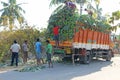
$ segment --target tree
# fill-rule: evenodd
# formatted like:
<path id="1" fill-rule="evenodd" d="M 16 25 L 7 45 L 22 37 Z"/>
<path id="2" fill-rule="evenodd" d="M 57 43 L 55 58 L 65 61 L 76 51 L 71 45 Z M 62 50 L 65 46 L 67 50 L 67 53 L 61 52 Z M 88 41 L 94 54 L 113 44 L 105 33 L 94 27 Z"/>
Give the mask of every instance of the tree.
<path id="1" fill-rule="evenodd" d="M 29 46 L 29 52 L 30 52 L 34 55 L 35 55 L 34 44 L 37 38 L 40 38 L 41 42 L 44 43 L 43 45 L 42 43 L 43 47 L 45 43 L 45 35 L 46 29 L 43 29 L 40 31 L 36 29 L 35 30 L 35 26 L 27 26 L 26 24 L 26 28 L 22 29 L 20 29 L 13 31 L 1 31 L 0 34 L 0 63 L 1 61 L 5 61 L 9 60 L 11 55 L 9 50 L 11 45 L 12 43 L 13 45 L 13 41 L 16 40 L 17 40 L 17 41 L 21 46 L 23 44 L 24 40 L 28 40 Z M 20 54 L 20 58 L 21 56 L 23 54 Z"/>
<path id="2" fill-rule="evenodd" d="M 60 3 L 64 3 L 66 1 L 71 1 L 76 3 L 80 5 L 80 14 L 82 14 L 82 8 L 84 4 L 90 5 L 89 4 L 94 1 L 97 5 L 98 4 L 100 3 L 100 0 L 51 0 L 50 4 L 50 8 L 52 5 L 59 5 Z M 92 4 L 91 7 L 93 7 Z"/>
<path id="3" fill-rule="evenodd" d="M 93 17 L 99 20 L 103 19 L 102 18 L 101 14 L 102 16 L 102 8 L 99 7 L 100 1 L 101 0 L 94 0 L 95 6 L 96 7 L 93 6 L 91 1 L 89 2 L 87 2 L 87 9 L 92 11 L 93 13 Z"/>
<path id="4" fill-rule="evenodd" d="M 63 3 L 67 0 L 51 0 L 49 7 L 50 6 L 51 7 L 53 5 L 57 5 L 61 3 Z"/>
<path id="5" fill-rule="evenodd" d="M 119 21 L 120 19 L 120 10 L 114 12 L 112 12 L 112 16 L 110 17 L 110 21 L 109 22 L 113 24 L 116 22 L 114 21 Z M 119 26 L 120 28 L 120 23 L 119 23 L 115 25 L 111 28 L 111 29 L 116 31 Z"/>
<path id="6" fill-rule="evenodd" d="M 15 22 L 19 22 L 17 23 L 22 24 L 24 21 L 24 16 L 21 14 L 26 12 L 19 6 L 24 3 L 17 4 L 16 0 L 8 0 L 8 3 L 1 1 L 2 6 L 3 4 L 3 9 L 0 10 L 1 14 L 2 12 L 0 19 L 0 23 L 2 26 L 6 26 L 9 27 L 10 30 L 12 30 L 15 25 Z"/>

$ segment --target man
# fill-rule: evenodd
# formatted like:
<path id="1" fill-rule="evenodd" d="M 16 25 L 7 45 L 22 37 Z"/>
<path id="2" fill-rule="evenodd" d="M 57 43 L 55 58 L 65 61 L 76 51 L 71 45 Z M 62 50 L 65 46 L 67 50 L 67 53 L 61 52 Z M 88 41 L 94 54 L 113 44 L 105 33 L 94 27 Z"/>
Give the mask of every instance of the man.
<path id="1" fill-rule="evenodd" d="M 28 45 L 27 40 L 25 40 L 22 46 L 23 56 L 23 62 L 26 63 L 27 62 L 28 54 Z"/>
<path id="2" fill-rule="evenodd" d="M 87 11 L 87 12 L 91 17 L 93 14 L 94 13 L 90 10 L 86 9 L 84 10 Z"/>
<path id="3" fill-rule="evenodd" d="M 67 7 L 74 9 L 76 8 L 76 5 L 71 1 L 66 1 L 63 3 L 65 3 Z"/>
<path id="4" fill-rule="evenodd" d="M 53 31 L 55 43 L 57 48 L 59 45 L 59 28 L 61 27 L 54 25 Z"/>
<path id="5" fill-rule="evenodd" d="M 12 46 L 11 44 L 10 50 L 12 53 L 12 54 L 11 66 L 13 66 L 14 60 L 15 58 L 16 60 L 16 66 L 18 66 L 18 54 L 20 50 L 20 45 L 16 42 L 18 41 L 14 40 L 14 44 Z"/>
<path id="6" fill-rule="evenodd" d="M 42 45 L 39 39 L 38 38 L 35 44 L 35 48 L 36 54 L 37 64 L 38 66 L 41 65 L 41 61 L 43 61 L 42 58 L 42 53 L 41 55 L 42 49 Z"/>
<path id="7" fill-rule="evenodd" d="M 52 51 L 52 46 L 49 41 L 50 40 L 46 40 L 47 45 L 46 48 L 47 59 L 49 67 L 49 68 L 52 67 L 53 69 L 53 64 L 51 59 Z"/>

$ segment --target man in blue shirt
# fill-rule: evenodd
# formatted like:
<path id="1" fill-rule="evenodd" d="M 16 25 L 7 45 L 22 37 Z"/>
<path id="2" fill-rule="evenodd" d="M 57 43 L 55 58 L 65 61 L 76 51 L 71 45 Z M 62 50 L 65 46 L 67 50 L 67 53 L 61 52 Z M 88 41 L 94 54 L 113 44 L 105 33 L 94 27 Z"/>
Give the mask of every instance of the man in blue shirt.
<path id="1" fill-rule="evenodd" d="M 35 44 L 36 57 L 37 61 L 37 65 L 40 65 L 41 63 L 42 57 L 41 53 L 42 51 L 42 47 L 41 43 L 39 39 L 38 38 Z"/>

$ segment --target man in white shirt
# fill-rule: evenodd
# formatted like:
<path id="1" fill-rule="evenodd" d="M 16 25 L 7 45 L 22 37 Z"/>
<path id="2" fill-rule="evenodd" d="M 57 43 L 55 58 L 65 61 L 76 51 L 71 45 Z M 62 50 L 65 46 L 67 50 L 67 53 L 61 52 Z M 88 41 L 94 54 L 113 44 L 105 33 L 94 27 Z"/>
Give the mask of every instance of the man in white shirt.
<path id="1" fill-rule="evenodd" d="M 20 50 L 20 46 L 17 42 L 15 39 L 13 45 L 11 45 L 10 50 L 12 53 L 12 54 L 11 66 L 13 66 L 14 60 L 15 58 L 16 62 L 16 66 L 18 66 L 18 54 Z"/>

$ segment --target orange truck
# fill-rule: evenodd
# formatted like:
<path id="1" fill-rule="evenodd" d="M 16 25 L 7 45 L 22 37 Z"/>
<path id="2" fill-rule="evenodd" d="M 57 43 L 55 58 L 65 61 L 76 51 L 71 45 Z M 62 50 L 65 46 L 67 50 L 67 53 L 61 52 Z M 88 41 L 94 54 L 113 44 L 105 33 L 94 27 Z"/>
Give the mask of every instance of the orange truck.
<path id="1" fill-rule="evenodd" d="M 95 58 L 102 58 L 106 60 L 106 61 L 110 61 L 113 54 L 112 53 L 111 45 L 112 43 L 110 36 L 110 34 L 105 33 L 91 30 L 89 29 L 81 29 L 80 27 L 79 31 L 75 32 L 75 33 L 72 40 L 69 40 L 60 42 L 60 43 L 59 47 L 61 48 L 55 48 L 54 51 L 55 54 L 63 54 L 63 58 L 70 57 L 72 60 L 74 64 L 75 60 L 76 59 L 82 61 L 84 63 L 90 63 L 91 60 Z M 54 46 L 55 46 L 55 42 L 54 41 L 50 41 L 50 43 Z M 77 59 L 78 58 L 80 59 Z"/>

